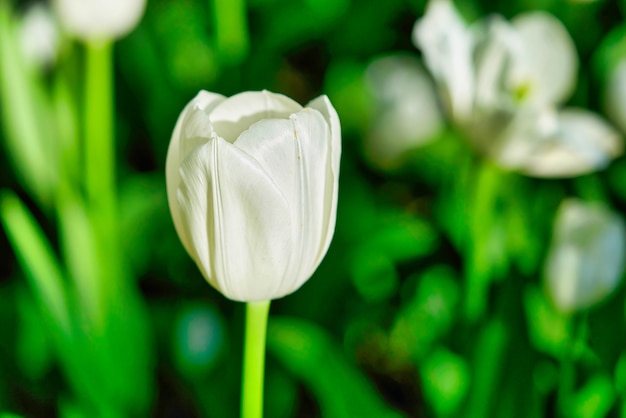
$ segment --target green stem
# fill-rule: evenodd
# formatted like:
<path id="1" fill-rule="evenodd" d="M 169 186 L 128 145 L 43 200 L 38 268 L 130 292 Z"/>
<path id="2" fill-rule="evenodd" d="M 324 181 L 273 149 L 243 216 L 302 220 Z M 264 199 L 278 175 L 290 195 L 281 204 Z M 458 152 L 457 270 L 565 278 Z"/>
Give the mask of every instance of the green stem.
<path id="1" fill-rule="evenodd" d="M 557 404 L 559 408 L 559 416 L 565 418 L 572 416 L 569 412 L 576 383 L 576 361 L 580 348 L 585 342 L 587 338 L 588 317 L 586 312 L 569 319 L 568 329 L 570 334 L 566 346 L 561 354 L 559 383 L 557 391 Z"/>
<path id="2" fill-rule="evenodd" d="M 86 136 L 84 144 L 85 159 L 84 164 L 86 187 L 89 203 L 97 214 L 100 222 L 104 222 L 103 228 L 110 227 L 114 219 L 115 195 L 115 152 L 113 110 L 114 106 L 113 99 L 112 43 L 108 41 L 94 41 L 86 44 L 86 71 L 85 124 Z"/>
<path id="3" fill-rule="evenodd" d="M 249 48 L 249 38 L 246 14 L 247 12 L 245 0 L 212 0 L 215 32 L 215 39 L 218 52 L 222 61 L 228 64 L 238 64 L 244 59 L 248 52 Z"/>
<path id="4" fill-rule="evenodd" d="M 494 263 L 500 262 L 492 252 L 492 236 L 494 232 L 494 224 L 497 220 L 494 205 L 499 193 L 503 174 L 491 163 L 483 160 L 477 168 L 474 193 L 468 220 L 469 240 L 466 252 L 469 256 L 467 263 L 467 273 L 465 299 L 465 315 L 470 322 L 474 322 L 484 315 L 486 308 L 488 292 L 494 273 L 497 269 Z"/>
<path id="5" fill-rule="evenodd" d="M 270 301 L 250 302 L 246 304 L 246 321 L 245 332 L 244 353 L 243 376 L 241 406 L 241 418 L 262 418 L 263 414 L 263 394 L 265 351 L 266 332 Z"/>
<path id="6" fill-rule="evenodd" d="M 83 166 L 88 207 L 99 249 L 101 266 L 105 267 L 101 275 L 101 290 L 103 300 L 107 300 L 118 292 L 119 270 L 119 260 L 117 240 L 116 209 L 114 122 L 113 75 L 113 43 L 109 40 L 95 40 L 86 43 L 85 106 L 85 125 L 84 156 Z"/>

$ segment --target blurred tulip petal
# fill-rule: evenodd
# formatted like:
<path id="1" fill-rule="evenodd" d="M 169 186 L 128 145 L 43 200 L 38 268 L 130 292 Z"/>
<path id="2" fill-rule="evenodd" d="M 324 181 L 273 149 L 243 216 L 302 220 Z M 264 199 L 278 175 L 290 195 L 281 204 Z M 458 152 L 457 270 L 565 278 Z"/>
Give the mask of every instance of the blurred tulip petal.
<path id="1" fill-rule="evenodd" d="M 413 41 L 423 52 L 425 61 L 444 92 L 444 99 L 453 117 L 463 119 L 469 116 L 473 100 L 474 76 L 471 62 L 472 46 L 472 39 L 465 24 L 450 0 L 436 0 L 429 2 L 425 16 L 417 21 L 413 30 Z"/>
<path id="2" fill-rule="evenodd" d="M 390 55 L 375 60 L 367 68 L 365 76 L 373 101 L 378 109 L 369 132 L 364 139 L 364 147 L 369 159 L 381 168 L 392 168 L 401 162 L 403 156 L 406 152 L 428 143 L 434 139 L 443 126 L 442 116 L 433 83 L 417 59 L 406 55 Z"/>
<path id="3" fill-rule="evenodd" d="M 599 116 L 592 112 L 581 109 L 570 108 L 558 112 L 551 110 L 517 113 L 511 122 L 506 124 L 507 130 L 495 136 L 500 142 L 485 148 L 491 150 L 490 156 L 502 166 L 531 176 L 549 178 L 578 176 L 602 169 L 615 157 L 622 152 L 622 139 L 618 132 Z"/>
<path id="4" fill-rule="evenodd" d="M 528 66 L 537 94 L 541 95 L 547 103 L 562 103 L 572 94 L 576 81 L 578 69 L 578 62 L 576 49 L 571 37 L 561 22 L 549 14 L 542 12 L 533 12 L 520 15 L 512 20 L 512 24 L 526 46 L 527 59 L 533 64 Z"/>
<path id="5" fill-rule="evenodd" d="M 626 232 L 623 219 L 602 206 L 573 199 L 568 199 L 561 204 L 556 216 L 552 241 L 546 262 L 545 275 L 548 290 L 556 307 L 562 312 L 567 313 L 588 308 L 606 298 L 619 284 L 623 271 L 626 246 Z"/>
<path id="6" fill-rule="evenodd" d="M 528 163 L 524 171 L 530 174 L 540 177 L 569 177 L 585 174 L 605 168 L 611 160 L 622 153 L 623 147 L 623 140 L 617 131 L 608 124 L 604 119 L 592 112 L 583 109 L 569 108 L 558 113 L 558 130 L 554 135 L 546 140 L 542 147 L 538 148 L 535 156 Z"/>

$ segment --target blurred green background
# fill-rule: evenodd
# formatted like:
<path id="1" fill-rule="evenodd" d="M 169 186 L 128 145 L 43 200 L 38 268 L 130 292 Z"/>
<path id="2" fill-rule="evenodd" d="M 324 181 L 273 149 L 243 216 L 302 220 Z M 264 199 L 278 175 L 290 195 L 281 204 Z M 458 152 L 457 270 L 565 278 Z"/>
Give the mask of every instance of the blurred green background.
<path id="1" fill-rule="evenodd" d="M 23 16 L 35 2 L 0 0 L 0 103 L 3 118 L 0 133 L 0 181 L 3 228 L 0 234 L 0 416 L 49 417 L 238 417 L 244 306 L 224 298 L 206 283 L 177 238 L 167 206 L 164 163 L 174 123 L 187 102 L 202 88 L 228 96 L 242 91 L 268 89 L 304 102 L 326 93 L 339 113 L 344 134 L 336 233 L 328 254 L 315 274 L 298 292 L 272 303 L 268 334 L 265 415 L 272 418 L 303 417 L 626 417 L 626 351 L 625 294 L 622 284 L 588 309 L 560 313 L 544 283 L 544 267 L 559 203 L 569 197 L 600 203 L 620 215 L 626 204 L 626 160 L 621 156 L 599 172 L 567 179 L 537 179 L 500 169 L 477 153 L 448 120 L 425 146 L 416 146 L 392 167 L 375 163 L 363 145 L 380 111 L 367 80 L 368 65 L 381 56 L 397 52 L 420 60 L 420 53 L 410 40 L 414 22 L 425 13 L 426 2 L 415 0 L 185 0 L 149 0 L 140 25 L 113 45 L 115 169 L 117 249 L 97 246 L 101 232 L 80 179 L 86 51 L 84 45 L 60 33 L 53 62 L 27 64 L 21 44 Z M 563 22 L 574 40 L 580 61 L 576 90 L 567 104 L 590 109 L 606 117 L 605 88 L 618 63 L 626 57 L 625 2 L 557 0 L 465 1 L 456 5 L 468 22 L 496 12 L 508 18 L 529 10 L 547 10 Z M 592 263 L 579 268 L 600 269 Z"/>

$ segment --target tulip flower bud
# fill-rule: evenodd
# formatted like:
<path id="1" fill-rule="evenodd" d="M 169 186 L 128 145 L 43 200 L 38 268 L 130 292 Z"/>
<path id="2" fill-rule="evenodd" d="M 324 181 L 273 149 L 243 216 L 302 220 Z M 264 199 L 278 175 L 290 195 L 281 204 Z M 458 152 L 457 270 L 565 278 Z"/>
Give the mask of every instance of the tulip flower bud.
<path id="1" fill-rule="evenodd" d="M 137 25 L 145 10 L 146 0 L 55 0 L 54 5 L 60 20 L 64 27 L 72 34 L 82 40 L 103 39 L 112 39 L 119 38 L 127 34 Z"/>
<path id="2" fill-rule="evenodd" d="M 545 275 L 547 282 L 547 289 L 556 307 L 563 313 L 569 313 L 590 307 L 607 297 L 619 284 L 623 271 L 626 248 L 626 232 L 623 220 L 617 215 L 601 205 L 586 203 L 572 198 L 562 203 L 556 216 L 552 241 L 546 262 Z"/>
<path id="3" fill-rule="evenodd" d="M 245 92 L 229 98 L 202 90 L 186 107 L 179 117 L 169 146 L 166 164 L 167 195 L 174 225 L 183 245 L 209 283 L 228 298 L 239 301 L 258 301 L 278 298 L 294 292 L 312 275 L 328 249 L 335 228 L 340 153 L 341 149 L 340 123 L 336 112 L 326 95 L 315 99 L 304 108 L 286 96 L 267 92 Z"/>

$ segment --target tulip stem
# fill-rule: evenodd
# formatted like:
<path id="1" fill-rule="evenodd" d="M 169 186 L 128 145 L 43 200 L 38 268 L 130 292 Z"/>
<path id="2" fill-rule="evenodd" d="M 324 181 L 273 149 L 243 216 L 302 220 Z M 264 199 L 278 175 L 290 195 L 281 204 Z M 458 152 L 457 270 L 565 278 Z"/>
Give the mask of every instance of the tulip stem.
<path id="1" fill-rule="evenodd" d="M 228 64 L 238 64 L 245 58 L 248 53 L 249 47 L 249 35 L 248 31 L 246 1 L 244 0 L 212 0 L 213 10 L 215 33 L 215 40 L 218 52 L 222 61 Z"/>
<path id="2" fill-rule="evenodd" d="M 109 40 L 93 40 L 86 43 L 85 82 L 85 117 L 82 167 L 84 174 L 84 185 L 89 209 L 101 255 L 101 260 L 106 260 L 107 269 L 102 275 L 107 280 L 100 280 L 100 295 L 103 300 L 108 299 L 116 286 L 114 278 L 118 277 L 117 268 L 117 246 L 115 170 L 114 111 L 113 78 L 113 43 Z"/>
<path id="3" fill-rule="evenodd" d="M 573 318 L 569 318 L 568 329 L 569 336 L 561 354 L 560 365 L 559 384 L 557 390 L 557 403 L 559 411 L 561 417 L 566 418 L 571 416 L 571 405 L 576 379 L 576 360 L 578 352 L 585 343 L 587 336 L 587 314 L 586 312 Z"/>
<path id="4" fill-rule="evenodd" d="M 94 209 L 104 229 L 111 230 L 114 217 L 115 183 L 115 152 L 113 124 L 113 76 L 112 43 L 108 41 L 93 41 L 86 44 L 85 128 L 84 157 L 85 185 L 90 206 Z"/>
<path id="5" fill-rule="evenodd" d="M 246 317 L 243 366 L 241 408 L 241 418 L 262 418 L 263 414 L 263 394 L 265 351 L 266 334 L 268 314 L 269 314 L 270 300 L 258 302 L 248 302 L 246 306 Z"/>

